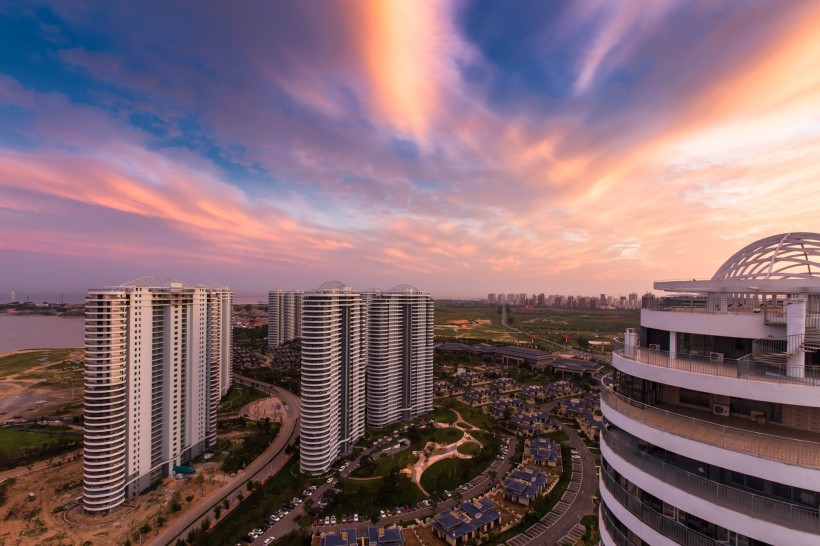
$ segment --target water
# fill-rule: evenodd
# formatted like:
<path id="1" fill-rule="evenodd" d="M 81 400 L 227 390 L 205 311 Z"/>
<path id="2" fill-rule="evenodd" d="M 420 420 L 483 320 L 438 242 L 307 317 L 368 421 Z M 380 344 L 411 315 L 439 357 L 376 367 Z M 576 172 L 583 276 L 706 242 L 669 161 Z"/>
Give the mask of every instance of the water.
<path id="1" fill-rule="evenodd" d="M 82 347 L 84 343 L 83 337 L 84 319 L 80 317 L 66 317 L 27 315 L 0 315 L 0 354 L 24 349 L 59 348 L 67 348 Z"/>

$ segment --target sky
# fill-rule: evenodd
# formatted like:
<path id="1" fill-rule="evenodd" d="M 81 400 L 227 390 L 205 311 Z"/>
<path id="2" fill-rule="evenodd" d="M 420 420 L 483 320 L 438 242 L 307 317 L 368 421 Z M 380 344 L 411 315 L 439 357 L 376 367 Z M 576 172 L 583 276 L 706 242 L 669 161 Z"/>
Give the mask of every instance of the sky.
<path id="1" fill-rule="evenodd" d="M 269 289 L 311 289 L 331 279 L 362 289 L 408 283 L 439 297 L 481 297 L 490 292 L 615 295 L 651 290 L 654 280 L 710 277 L 731 254 L 757 239 L 784 232 L 817 231 L 820 208 L 820 3 L 805 1 L 434 1 L 367 0 L 202 2 L 5 2 L 0 5 L 0 303 L 14 290 L 19 298 L 80 300 L 88 288 L 116 285 L 144 275 L 165 275 L 188 282 L 229 285 L 240 300 L 262 299 Z"/>

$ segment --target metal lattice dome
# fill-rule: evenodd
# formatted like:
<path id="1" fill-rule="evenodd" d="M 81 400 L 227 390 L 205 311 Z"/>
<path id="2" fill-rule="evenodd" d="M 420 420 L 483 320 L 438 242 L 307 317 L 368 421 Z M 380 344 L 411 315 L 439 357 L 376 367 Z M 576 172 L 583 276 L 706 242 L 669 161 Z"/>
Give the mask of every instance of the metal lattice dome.
<path id="1" fill-rule="evenodd" d="M 329 281 L 324 283 L 318 287 L 318 290 L 341 290 L 350 289 L 350 287 L 339 281 Z"/>
<path id="2" fill-rule="evenodd" d="M 177 280 L 167 277 L 159 276 L 155 276 L 145 276 L 128 282 L 121 285 L 121 287 L 132 287 L 155 288 L 171 288 L 172 284 L 177 285 L 182 285 L 183 288 L 193 288 L 192 286 Z"/>
<path id="3" fill-rule="evenodd" d="M 797 279 L 816 278 L 820 277 L 820 233 L 786 233 L 768 237 L 748 245 L 736 253 L 721 266 L 711 280 L 726 280 Z"/>
<path id="4" fill-rule="evenodd" d="M 416 293 L 420 291 L 417 288 L 411 285 L 407 284 L 401 284 L 391 287 L 390 292 L 411 292 Z"/>

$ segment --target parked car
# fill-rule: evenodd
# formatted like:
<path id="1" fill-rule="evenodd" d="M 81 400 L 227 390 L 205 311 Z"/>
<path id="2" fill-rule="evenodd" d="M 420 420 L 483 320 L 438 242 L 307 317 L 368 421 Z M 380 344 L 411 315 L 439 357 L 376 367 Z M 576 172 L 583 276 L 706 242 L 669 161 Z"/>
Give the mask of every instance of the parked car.
<path id="1" fill-rule="evenodd" d="M 328 516 L 327 515 L 324 519 L 324 525 L 329 525 L 330 523 L 330 517 Z"/>
<path id="2" fill-rule="evenodd" d="M 267 546 L 268 545 L 272 542 L 273 542 L 274 538 L 275 537 L 271 536 L 264 539 L 263 544 Z"/>
<path id="3" fill-rule="evenodd" d="M 331 524 L 334 525 L 337 523 L 337 520 L 335 515 L 334 515 L 332 516 L 331 517 Z"/>
<path id="4" fill-rule="evenodd" d="M 358 513 L 355 513 L 353 517 L 353 521 L 355 522 L 359 522 L 359 517 Z"/>

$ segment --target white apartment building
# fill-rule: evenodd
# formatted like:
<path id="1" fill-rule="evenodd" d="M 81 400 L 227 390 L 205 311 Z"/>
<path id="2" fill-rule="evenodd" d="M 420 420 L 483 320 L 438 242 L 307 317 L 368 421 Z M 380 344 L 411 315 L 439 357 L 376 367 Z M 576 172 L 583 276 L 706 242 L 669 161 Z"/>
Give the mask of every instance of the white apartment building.
<path id="1" fill-rule="evenodd" d="M 85 382 L 83 506 L 89 512 L 109 512 L 162 477 L 169 475 L 172 468 L 200 454 L 215 443 L 217 404 L 230 385 L 231 317 L 232 292 L 226 288 L 194 287 L 162 277 L 146 277 L 115 287 L 89 290 L 86 301 L 85 338 L 86 357 Z"/>
<path id="2" fill-rule="evenodd" d="M 274 290 L 269 292 L 268 313 L 268 350 L 273 350 L 283 343 L 301 337 L 301 311 L 303 291 L 292 291 Z"/>
<path id="3" fill-rule="evenodd" d="M 401 285 L 386 291 L 377 291 L 368 295 L 367 424 L 371 427 L 380 428 L 400 420 L 406 420 L 433 410 L 433 333 L 434 303 L 429 293 L 423 292 L 409 285 Z"/>
<path id="4" fill-rule="evenodd" d="M 743 546 L 820 544 L 820 289 L 820 233 L 786 233 L 762 239 L 743 248 L 723 264 L 711 279 L 656 282 L 654 287 L 670 295 L 644 299 L 639 330 L 630 329 L 614 352 L 612 386 L 602 386 L 601 407 L 608 424 L 602 435 L 600 535 L 604 546 L 726 545 Z"/>
<path id="5" fill-rule="evenodd" d="M 300 463 L 302 472 L 313 474 L 325 473 L 338 457 L 350 453 L 354 444 L 363 436 L 365 427 L 365 377 L 367 362 L 367 307 L 361 293 L 333 280 L 315 290 L 304 292 L 302 307 Z"/>

